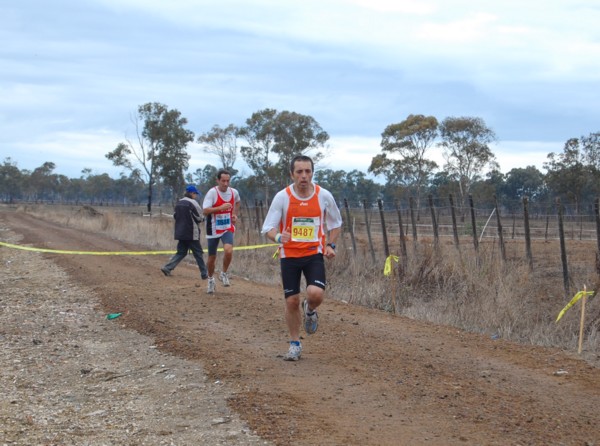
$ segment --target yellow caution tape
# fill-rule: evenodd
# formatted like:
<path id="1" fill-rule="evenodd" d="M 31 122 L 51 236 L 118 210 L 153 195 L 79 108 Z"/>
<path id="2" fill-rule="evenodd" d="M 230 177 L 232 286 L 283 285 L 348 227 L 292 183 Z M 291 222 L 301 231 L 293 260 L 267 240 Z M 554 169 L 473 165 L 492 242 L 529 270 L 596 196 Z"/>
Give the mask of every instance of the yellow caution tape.
<path id="1" fill-rule="evenodd" d="M 592 296 L 594 293 L 594 291 L 579 291 L 571 300 L 559 313 L 555 322 L 558 322 L 566 312 L 569 309 L 576 303 L 585 295 L 586 296 Z"/>
<path id="2" fill-rule="evenodd" d="M 386 259 L 384 269 L 384 276 L 388 276 L 391 274 L 392 270 L 392 261 L 398 262 L 399 258 L 398 256 L 393 255 L 389 255 Z"/>
<path id="3" fill-rule="evenodd" d="M 16 245 L 3 242 L 0 242 L 0 246 L 4 246 L 10 248 L 36 252 L 61 254 L 80 255 L 95 255 L 102 256 L 125 255 L 172 255 L 177 252 L 172 250 L 168 251 L 118 251 L 114 252 L 94 251 L 80 251 L 62 250 L 39 248 Z M 273 246 L 278 246 L 275 244 L 263 244 L 265 245 L 242 246 L 234 247 L 234 250 L 244 250 L 255 249 Z M 223 249 L 219 247 L 218 251 L 223 251 Z"/>
<path id="4" fill-rule="evenodd" d="M 236 246 L 232 249 L 237 250 L 246 250 L 263 248 L 267 247 L 278 246 L 278 244 L 265 244 L 261 245 L 241 246 Z M 223 251 L 222 247 L 217 250 L 219 251 Z"/>

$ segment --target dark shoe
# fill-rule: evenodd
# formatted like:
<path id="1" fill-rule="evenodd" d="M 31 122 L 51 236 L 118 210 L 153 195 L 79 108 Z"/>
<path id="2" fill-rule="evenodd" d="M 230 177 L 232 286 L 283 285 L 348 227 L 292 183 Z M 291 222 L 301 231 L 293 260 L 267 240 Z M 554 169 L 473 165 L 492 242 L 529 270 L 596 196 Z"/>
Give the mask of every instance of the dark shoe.
<path id="1" fill-rule="evenodd" d="M 171 272 L 167 269 L 163 267 L 162 269 L 161 267 L 161 270 L 165 276 L 171 276 Z"/>
<path id="2" fill-rule="evenodd" d="M 304 327 L 307 334 L 313 334 L 317 331 L 318 325 L 318 315 L 316 310 L 313 310 L 313 312 L 309 312 L 308 301 L 305 299 L 302 304 L 303 310 Z"/>

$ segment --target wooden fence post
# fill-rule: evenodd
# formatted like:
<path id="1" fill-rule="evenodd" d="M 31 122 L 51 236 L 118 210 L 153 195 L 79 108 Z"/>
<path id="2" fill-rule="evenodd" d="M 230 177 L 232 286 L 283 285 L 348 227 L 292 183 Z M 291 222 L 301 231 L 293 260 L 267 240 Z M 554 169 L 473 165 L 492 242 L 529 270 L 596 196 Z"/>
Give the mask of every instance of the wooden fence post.
<path id="1" fill-rule="evenodd" d="M 260 219 L 260 212 L 257 199 L 255 199 L 255 206 L 256 222 L 256 226 L 259 233 L 260 234 L 262 225 Z"/>
<path id="2" fill-rule="evenodd" d="M 385 223 L 385 219 L 383 209 L 383 203 L 381 199 L 378 199 L 378 205 L 380 216 L 381 223 L 382 227 L 382 232 L 384 248 L 385 256 L 386 260 L 388 258 L 390 254 L 389 249 L 386 226 Z"/>
<path id="3" fill-rule="evenodd" d="M 453 232 L 454 242 L 456 247 L 459 251 L 460 253 L 459 240 L 456 217 L 455 206 L 452 194 L 449 194 L 449 198 L 451 210 L 452 224 L 453 228 Z"/>
<path id="4" fill-rule="evenodd" d="M 371 254 L 373 264 L 375 264 L 376 260 L 374 248 L 372 240 L 372 236 L 371 234 L 369 218 L 367 210 L 367 201 L 363 199 L 363 205 L 365 218 L 365 222 L 367 231 L 369 246 Z"/>
<path id="5" fill-rule="evenodd" d="M 346 198 L 344 198 L 344 205 L 346 213 L 347 223 L 348 221 L 347 225 L 349 229 L 352 243 L 353 250 L 353 254 L 356 258 L 357 252 L 357 250 L 355 237 L 354 230 L 354 226 L 351 222 L 351 216 L 350 214 L 348 202 Z"/>
<path id="6" fill-rule="evenodd" d="M 395 201 L 395 205 L 398 217 L 399 230 L 400 236 L 400 243 L 402 259 L 403 260 L 402 265 L 402 270 L 405 271 L 407 267 L 408 258 L 405 237 L 400 207 L 398 201 Z"/>
<path id="7" fill-rule="evenodd" d="M 262 227 L 265 217 L 263 202 L 264 201 L 260 200 L 260 218 L 261 216 L 259 227 L 263 228 Z M 267 205 L 268 207 L 268 204 Z"/>
<path id="8" fill-rule="evenodd" d="M 411 197 L 409 197 L 409 205 L 411 221 L 413 237 L 413 241 L 416 242 L 417 240 L 417 228 L 415 215 L 414 208 L 414 199 L 411 195 Z"/>
<path id="9" fill-rule="evenodd" d="M 524 197 L 523 199 L 524 223 L 524 227 L 526 247 L 526 253 L 529 265 L 530 270 L 533 271 L 533 261 L 531 245 L 531 239 L 529 218 L 529 214 L 528 197 Z"/>
<path id="10" fill-rule="evenodd" d="M 430 194 L 428 197 L 429 205 L 431 213 L 433 231 L 434 235 L 434 244 L 437 250 L 439 243 L 439 235 L 438 228 L 433 200 L 433 196 Z"/>
<path id="11" fill-rule="evenodd" d="M 594 202 L 595 215 L 596 227 L 597 246 L 596 261 L 596 271 L 599 276 L 600 274 L 600 199 L 596 198 Z"/>
<path id="12" fill-rule="evenodd" d="M 560 242 L 561 256 L 561 260 L 563 271 L 563 280 L 565 295 L 566 298 L 570 295 L 569 288 L 570 288 L 569 281 L 569 277 L 567 257 L 564 229 L 563 220 L 563 210 L 560 198 L 557 198 L 556 200 L 558 220 L 558 226 Z"/>
<path id="13" fill-rule="evenodd" d="M 244 203 L 247 216 L 247 220 L 248 222 L 246 226 L 247 230 L 249 231 L 252 225 L 252 220 L 249 206 L 247 200 L 244 200 Z M 259 235 L 260 233 L 260 228 L 259 230 Z"/>
<path id="14" fill-rule="evenodd" d="M 479 252 L 478 249 L 478 243 L 479 245 L 477 234 L 476 222 L 476 218 L 473 200 L 472 195 L 469 195 L 469 201 L 471 217 L 472 231 L 474 247 L 477 256 Z"/>
<path id="15" fill-rule="evenodd" d="M 506 262 L 506 254 L 503 236 L 503 231 L 502 227 L 501 218 L 498 202 L 496 195 L 494 195 L 495 207 L 497 219 L 497 228 L 499 239 L 500 246 L 501 250 L 501 254 L 503 262 Z"/>
<path id="16" fill-rule="evenodd" d="M 516 224 L 516 216 L 513 212 L 512 217 L 512 234 L 511 238 L 514 240 L 515 236 Z"/>
<path id="17" fill-rule="evenodd" d="M 411 221 L 413 240 L 413 251 L 416 255 L 418 249 L 417 240 L 417 228 L 415 215 L 414 204 L 414 199 L 411 195 L 409 198 L 409 208 Z"/>
<path id="18" fill-rule="evenodd" d="M 237 216 L 236 229 L 244 230 L 246 226 L 245 220 L 243 212 L 244 203 L 240 201 L 240 211 L 238 215 Z"/>

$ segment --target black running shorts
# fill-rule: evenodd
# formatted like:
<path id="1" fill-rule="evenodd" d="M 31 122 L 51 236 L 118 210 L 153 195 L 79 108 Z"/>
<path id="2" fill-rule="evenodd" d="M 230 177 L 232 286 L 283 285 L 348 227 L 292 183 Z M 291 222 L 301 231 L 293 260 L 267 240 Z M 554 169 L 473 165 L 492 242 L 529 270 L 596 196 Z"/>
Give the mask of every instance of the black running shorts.
<path id="1" fill-rule="evenodd" d="M 316 254 L 311 256 L 292 258 L 284 258 L 280 259 L 282 281 L 284 292 L 286 298 L 300 293 L 301 279 L 302 274 L 304 274 L 307 286 L 312 285 L 325 289 L 326 282 L 325 267 L 323 254 Z"/>

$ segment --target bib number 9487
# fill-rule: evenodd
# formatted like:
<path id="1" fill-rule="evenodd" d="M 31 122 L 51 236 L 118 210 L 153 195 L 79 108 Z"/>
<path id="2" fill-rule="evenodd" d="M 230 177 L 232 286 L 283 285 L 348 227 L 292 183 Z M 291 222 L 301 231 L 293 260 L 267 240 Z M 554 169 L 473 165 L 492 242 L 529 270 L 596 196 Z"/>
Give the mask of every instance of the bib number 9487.
<path id="1" fill-rule="evenodd" d="M 292 222 L 291 233 L 291 237 L 292 241 L 305 242 L 309 242 L 318 241 L 317 234 L 317 230 L 319 222 L 319 218 L 301 218 L 295 217 Z"/>
<path id="2" fill-rule="evenodd" d="M 314 237 L 314 227 L 293 227 L 292 230 L 292 238 L 296 239 L 307 240 L 312 240 Z"/>

